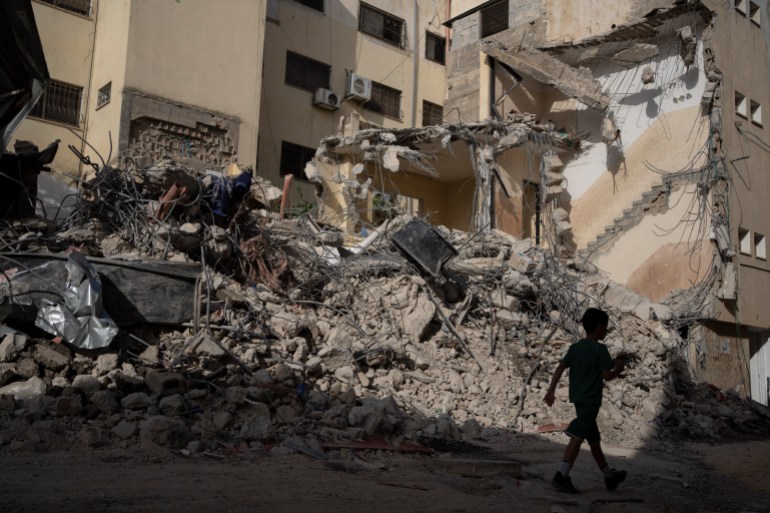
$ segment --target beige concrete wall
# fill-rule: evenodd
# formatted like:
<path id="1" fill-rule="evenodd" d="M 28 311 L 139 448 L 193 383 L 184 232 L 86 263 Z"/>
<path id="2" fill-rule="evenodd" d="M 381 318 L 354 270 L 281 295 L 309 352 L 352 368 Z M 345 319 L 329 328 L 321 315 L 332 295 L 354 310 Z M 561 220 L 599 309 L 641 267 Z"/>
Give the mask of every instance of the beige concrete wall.
<path id="1" fill-rule="evenodd" d="M 91 59 L 95 26 L 94 16 L 88 18 L 39 2 L 32 2 L 33 11 L 40 36 L 49 72 L 52 79 L 83 88 L 82 106 L 79 127 L 73 127 L 41 119 L 28 118 L 19 125 L 8 148 L 12 150 L 13 140 L 30 140 L 42 148 L 57 139 L 61 139 L 60 148 L 56 158 L 51 166 L 56 173 L 77 174 L 80 162 L 67 148 L 70 143 L 79 149 L 83 146 L 81 140 L 67 129 L 73 128 L 78 134 L 83 135 L 86 122 L 86 109 L 89 99 L 89 81 L 91 70 Z"/>
<path id="2" fill-rule="evenodd" d="M 267 23 L 260 128 L 260 153 L 258 173 L 280 184 L 280 153 L 282 140 L 314 149 L 323 137 L 336 133 L 340 117 L 353 111 L 359 112 L 365 121 L 385 127 L 397 128 L 412 125 L 414 114 L 417 126 L 421 125 L 423 99 L 441 105 L 445 98 L 446 82 L 444 66 L 424 59 L 426 29 L 443 36 L 446 30 L 441 24 L 446 18 L 444 0 L 433 2 L 415 2 L 411 0 L 372 0 L 367 3 L 405 20 L 408 42 L 404 49 L 358 31 L 357 25 L 359 2 L 355 0 L 326 2 L 327 12 L 321 13 L 293 1 L 280 2 L 277 22 Z M 401 119 L 393 119 L 363 108 L 362 104 L 354 100 L 346 100 L 338 111 L 332 112 L 312 106 L 313 93 L 285 84 L 285 67 L 287 49 L 331 66 L 330 87 L 340 97 L 344 96 L 347 70 L 402 91 Z M 313 197 L 309 184 L 295 181 L 295 187 L 302 187 L 304 197 Z M 415 4 L 417 8 L 417 64 L 415 68 Z"/>
<path id="3" fill-rule="evenodd" d="M 122 93 L 125 83 L 131 0 L 112 0 L 101 2 L 97 11 L 96 40 L 92 81 L 93 95 L 89 105 L 88 140 L 107 160 L 110 154 L 110 138 L 112 143 L 111 164 L 115 164 L 118 157 L 118 144 L 121 128 L 120 124 L 122 101 Z M 97 91 L 111 81 L 111 97 L 110 102 L 97 109 Z M 95 154 L 91 158 L 95 161 Z"/>
<path id="4" fill-rule="evenodd" d="M 616 282 L 630 286 L 634 291 L 655 301 L 663 300 L 673 291 L 680 288 L 689 288 L 709 272 L 712 264 L 712 247 L 709 239 L 701 240 L 696 252 L 691 255 L 696 238 L 704 235 L 699 226 L 710 227 L 710 219 L 699 219 L 698 187 L 694 184 L 672 192 L 668 202 L 670 208 L 665 212 L 643 217 L 638 224 L 627 230 L 611 243 L 611 247 L 602 247 L 603 253 L 592 261 Z"/>
<path id="5" fill-rule="evenodd" d="M 637 267 L 626 280 L 625 285 L 634 292 L 655 302 L 660 302 L 667 298 L 675 291 L 681 289 L 686 290 L 701 282 L 711 268 L 713 257 L 711 240 L 705 239 L 697 242 L 671 242 L 660 245 L 647 260 Z"/>
<path id="6" fill-rule="evenodd" d="M 633 10 L 635 2 L 630 1 L 604 0 L 577 1 L 567 2 L 556 0 L 552 0 L 547 3 L 547 11 L 544 15 L 547 19 L 546 42 L 570 43 L 588 37 L 609 32 L 618 25 L 622 25 Z"/>
<path id="7" fill-rule="evenodd" d="M 206 0 L 165 1 L 145 0 L 131 0 L 130 5 L 130 19 L 125 81 L 124 88 L 133 88 L 148 94 L 232 116 L 240 119 L 239 158 L 244 165 L 254 165 L 256 161 L 264 29 L 266 14 L 266 1 L 228 0 L 225 7 Z"/>
<path id="8" fill-rule="evenodd" d="M 724 74 L 723 91 L 723 134 L 728 170 L 732 178 L 729 206 L 731 237 L 737 251 L 739 228 L 766 235 L 770 233 L 770 204 L 767 200 L 767 192 L 770 188 L 770 153 L 767 149 L 767 143 L 770 139 L 770 85 L 768 81 L 768 36 L 770 21 L 767 11 L 763 9 L 762 26 L 758 27 L 734 9 L 728 8 L 721 3 L 712 1 L 710 5 L 718 14 L 714 44 L 716 63 Z M 737 317 L 742 324 L 767 329 L 770 325 L 770 310 L 767 306 L 770 301 L 770 262 L 754 257 L 739 255 L 735 258 L 740 262 Z M 763 113 L 762 127 L 734 113 L 734 94 L 736 90 L 761 104 Z M 716 300 L 715 304 L 719 318 L 726 321 L 736 318 L 735 306 Z M 740 131 L 735 123 L 741 123 Z"/>
<path id="9" fill-rule="evenodd" d="M 661 182 L 661 176 L 649 170 L 645 162 L 661 169 L 672 170 L 680 169 L 697 156 L 701 145 L 689 138 L 701 133 L 699 125 L 707 122 L 701 115 L 699 106 L 661 116 L 637 140 L 634 144 L 626 148 L 622 159 L 615 159 L 616 165 L 610 169 L 605 168 L 605 172 L 576 200 L 572 200 L 570 214 L 576 241 L 579 247 L 584 247 L 617 218 L 623 215 L 623 210 L 630 207 L 632 202 L 640 198 L 642 194 Z M 680 137 L 671 137 L 672 132 Z M 602 165 L 599 161 L 592 165 Z M 702 155 L 699 164 L 703 164 Z"/>
<path id="10" fill-rule="evenodd" d="M 739 327 L 728 322 L 709 322 L 704 327 L 700 327 L 691 331 L 688 341 L 688 357 L 697 381 L 704 381 L 718 387 L 722 390 L 735 390 L 743 396 L 750 394 L 750 376 L 748 366 L 750 360 L 749 345 L 749 340 L 752 335 L 746 327 Z"/>

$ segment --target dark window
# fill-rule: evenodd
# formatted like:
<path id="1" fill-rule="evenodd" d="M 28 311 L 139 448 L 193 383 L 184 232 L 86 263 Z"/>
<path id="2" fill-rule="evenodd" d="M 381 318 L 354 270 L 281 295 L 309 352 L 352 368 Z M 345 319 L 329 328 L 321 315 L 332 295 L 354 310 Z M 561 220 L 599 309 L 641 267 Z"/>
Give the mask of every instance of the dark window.
<path id="1" fill-rule="evenodd" d="M 320 12 L 324 12 L 324 0 L 294 0 L 299 3 L 314 9 Z"/>
<path id="2" fill-rule="evenodd" d="M 71 12 L 85 16 L 90 16 L 91 8 L 91 0 L 39 0 L 45 3 L 67 10 Z"/>
<path id="3" fill-rule="evenodd" d="M 376 82 L 372 82 L 371 99 L 364 103 L 364 107 L 369 110 L 397 119 L 401 119 L 400 100 L 401 102 L 401 91 Z"/>
<path id="4" fill-rule="evenodd" d="M 423 101 L 423 113 L 422 126 L 434 126 L 443 124 L 443 106 L 424 100 Z"/>
<path id="5" fill-rule="evenodd" d="M 106 84 L 98 90 L 97 99 L 97 109 L 105 105 L 110 102 L 111 96 L 111 81 Z"/>
<path id="6" fill-rule="evenodd" d="M 315 149 L 284 141 L 282 141 L 281 148 L 280 171 L 281 175 L 293 174 L 295 178 L 306 179 L 304 171 L 306 164 L 314 158 L 317 149 Z"/>
<path id="7" fill-rule="evenodd" d="M 508 0 L 504 0 L 484 8 L 481 12 L 481 37 L 483 38 L 502 31 L 508 29 L 508 21 L 509 15 Z"/>
<path id="8" fill-rule="evenodd" d="M 437 62 L 441 64 L 445 64 L 446 39 L 445 38 L 430 32 L 426 32 L 426 53 L 425 55 L 426 59 Z"/>
<path id="9" fill-rule="evenodd" d="M 403 36 L 404 30 L 404 20 L 400 19 L 369 5 L 362 2 L 360 5 L 358 30 L 387 41 L 401 47 L 405 44 Z"/>
<path id="10" fill-rule="evenodd" d="M 320 88 L 329 88 L 330 80 L 330 66 L 293 52 L 287 51 L 286 64 L 285 83 L 291 85 L 313 92 Z"/>
<path id="11" fill-rule="evenodd" d="M 83 88 L 66 84 L 51 80 L 45 86 L 43 94 L 30 113 L 30 116 L 37 117 L 70 125 L 79 126 L 82 94 Z"/>

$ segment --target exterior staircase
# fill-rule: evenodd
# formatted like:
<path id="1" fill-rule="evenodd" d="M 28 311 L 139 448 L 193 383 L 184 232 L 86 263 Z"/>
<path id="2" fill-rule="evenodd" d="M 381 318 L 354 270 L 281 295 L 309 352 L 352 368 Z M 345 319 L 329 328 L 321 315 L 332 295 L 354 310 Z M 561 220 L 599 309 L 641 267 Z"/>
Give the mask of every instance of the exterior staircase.
<path id="1" fill-rule="evenodd" d="M 629 208 L 624 209 L 622 215 L 614 219 L 612 224 L 606 226 L 603 232 L 597 235 L 595 239 L 578 252 L 581 257 L 588 259 L 605 249 L 609 249 L 611 242 L 627 230 L 637 225 L 645 216 L 666 212 L 669 207 L 669 198 L 671 193 L 683 187 L 692 177 L 688 175 L 671 175 L 664 178 L 663 183 L 654 186 L 649 190 L 643 193 L 640 198 L 634 201 Z"/>

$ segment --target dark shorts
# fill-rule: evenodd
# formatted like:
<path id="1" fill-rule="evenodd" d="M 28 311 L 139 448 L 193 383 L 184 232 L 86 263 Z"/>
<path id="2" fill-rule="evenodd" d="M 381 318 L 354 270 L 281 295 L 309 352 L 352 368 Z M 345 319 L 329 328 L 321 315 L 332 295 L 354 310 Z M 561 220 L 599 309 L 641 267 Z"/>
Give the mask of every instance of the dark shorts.
<path id="1" fill-rule="evenodd" d="M 589 403 L 574 403 L 576 411 L 577 417 L 570 423 L 565 432 L 570 436 L 582 440 L 586 440 L 591 445 L 595 445 L 600 443 L 601 439 L 596 420 L 598 415 L 601 404 Z"/>

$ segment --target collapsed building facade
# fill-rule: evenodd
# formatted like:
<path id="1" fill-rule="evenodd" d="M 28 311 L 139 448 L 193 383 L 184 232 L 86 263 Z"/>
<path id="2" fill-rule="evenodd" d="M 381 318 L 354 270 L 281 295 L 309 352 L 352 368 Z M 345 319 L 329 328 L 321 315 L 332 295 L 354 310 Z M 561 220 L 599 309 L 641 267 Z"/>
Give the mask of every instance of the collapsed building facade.
<path id="1" fill-rule="evenodd" d="M 687 352 L 692 371 L 700 379 L 768 405 L 768 331 L 770 315 L 765 307 L 770 281 L 765 238 L 768 230 L 763 169 L 769 164 L 765 140 L 768 61 L 767 13 L 758 2 L 674 1 L 599 2 L 495 1 L 452 4 L 452 41 L 447 64 L 448 87 L 443 126 L 409 129 L 365 129 L 354 112 L 341 120 L 339 134 L 325 138 L 305 173 L 322 188 L 323 219 L 356 233 L 400 211 L 426 216 L 434 223 L 461 230 L 497 230 L 541 244 L 584 265 L 592 265 L 637 294 L 614 299 L 616 307 L 650 318 L 660 316 L 649 304 L 663 301 L 673 309 L 670 318 L 690 342 Z"/>
<path id="2" fill-rule="evenodd" d="M 0 273 L 0 446 L 41 451 L 77 440 L 89 446 L 161 447 L 208 454 L 274 450 L 300 452 L 326 460 L 325 449 L 344 459 L 348 449 L 430 451 L 413 443 L 560 431 L 572 412 L 563 382 L 552 410 L 541 409 L 547 380 L 569 344 L 581 335 L 576 319 L 587 305 L 605 306 L 612 314 L 611 351 L 629 360 L 626 380 L 609 384 L 599 423 L 606 439 L 641 448 L 683 437 L 713 439 L 733 433 L 766 433 L 765 411 L 743 398 L 762 403 L 761 368 L 761 299 L 762 225 L 754 207 L 736 222 L 729 206 L 754 198 L 731 175 L 729 123 L 746 139 L 761 143 L 762 110 L 763 91 L 729 81 L 719 62 L 729 62 L 724 24 L 763 26 L 750 5 L 728 10 L 703 2 L 637 2 L 597 16 L 605 4 L 591 1 L 559 10 L 546 0 L 517 5 L 497 1 L 478 4 L 458 3 L 446 18 L 456 34 L 450 54 L 445 122 L 413 128 L 384 114 L 378 127 L 348 102 L 337 134 L 324 138 L 304 174 L 320 199 L 319 210 L 285 217 L 287 192 L 231 162 L 233 138 L 247 123 L 128 88 L 144 61 L 136 54 L 154 39 L 136 40 L 147 14 L 138 2 L 101 2 L 103 16 L 129 22 L 128 53 L 112 64 L 127 71 L 120 100 L 101 105 L 99 115 L 121 120 L 115 161 L 93 163 L 94 175 L 70 194 L 75 204 L 63 217 L 3 219 Z M 387 0 L 358 10 L 373 23 L 357 30 L 370 35 L 385 27 Z M 301 9 L 271 2 L 268 19 L 295 23 Z M 406 24 L 377 34 L 403 53 Z M 296 2 L 317 16 L 324 16 L 324 2 Z M 271 66 L 295 59 L 283 45 Z M 212 142 L 212 148 L 182 144 L 189 138 Z M 757 153 L 740 161 L 756 172 Z M 435 32 L 438 14 L 420 27 Z M 767 64 L 742 71 L 765 75 Z M 749 227 L 752 246 L 739 245 Z M 110 130 L 95 147 L 109 147 Z M 337 23 L 344 12 L 328 8 Z M 761 29 L 740 37 L 764 37 Z M 415 20 L 426 18 L 414 3 Z M 412 126 L 419 111 L 412 99 Z"/>

